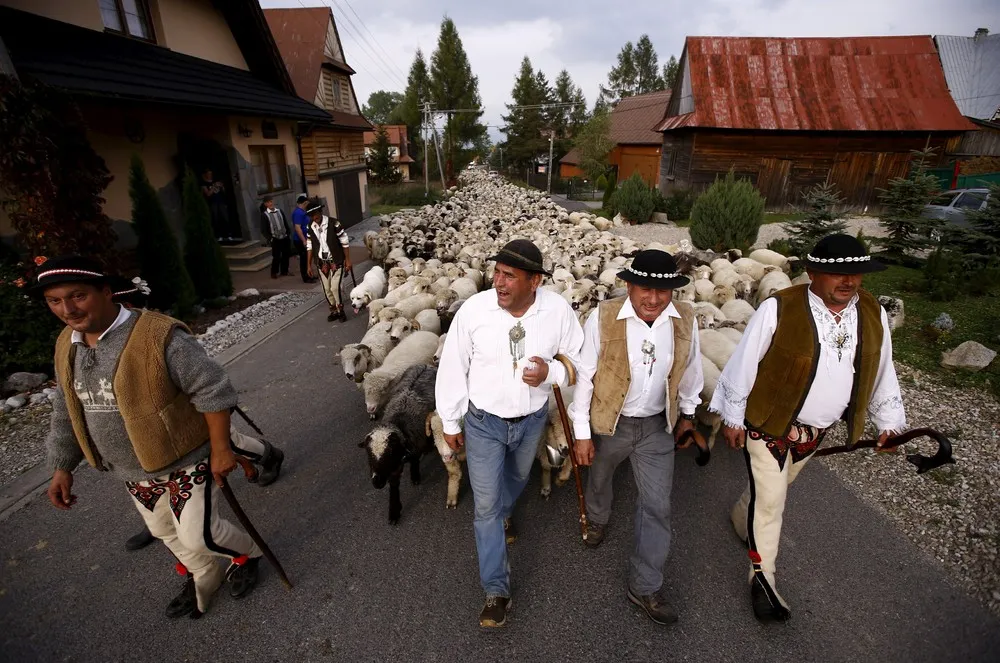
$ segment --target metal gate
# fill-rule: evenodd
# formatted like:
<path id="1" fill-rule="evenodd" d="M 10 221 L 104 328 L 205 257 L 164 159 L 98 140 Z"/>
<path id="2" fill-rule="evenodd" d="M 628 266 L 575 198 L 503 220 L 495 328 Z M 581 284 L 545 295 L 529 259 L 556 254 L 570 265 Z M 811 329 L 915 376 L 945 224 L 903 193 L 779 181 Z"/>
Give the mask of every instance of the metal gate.
<path id="1" fill-rule="evenodd" d="M 337 217 L 345 228 L 349 227 L 361 222 L 363 214 L 359 177 L 357 171 L 335 176 L 333 180 L 337 212 Z"/>

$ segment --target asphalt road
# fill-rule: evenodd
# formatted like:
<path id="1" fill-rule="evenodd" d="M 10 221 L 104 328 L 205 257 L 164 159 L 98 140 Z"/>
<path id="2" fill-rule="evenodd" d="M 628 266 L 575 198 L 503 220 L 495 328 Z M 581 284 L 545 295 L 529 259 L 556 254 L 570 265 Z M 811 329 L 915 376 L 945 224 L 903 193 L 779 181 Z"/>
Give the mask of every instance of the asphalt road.
<path id="1" fill-rule="evenodd" d="M 408 661 L 997 661 L 1000 648 L 1000 623 L 948 581 L 942 568 L 893 529 L 884 518 L 856 498 L 816 460 L 792 487 L 779 560 L 780 589 L 794 610 L 789 624 L 765 626 L 756 623 L 749 605 L 746 552 L 728 526 L 728 509 L 746 481 L 741 457 L 718 446 L 709 466 L 697 468 L 689 450 L 678 458 L 674 492 L 675 543 L 666 569 L 667 589 L 681 615 L 680 623 L 666 628 L 654 625 L 626 601 L 624 582 L 635 493 L 629 468 L 623 464 L 616 479 L 617 501 L 608 540 L 594 552 L 579 542 L 573 484 L 555 489 L 550 501 L 539 498 L 538 466 L 517 510 L 522 535 L 512 548 L 515 611 L 507 629 L 483 632 L 476 622 L 483 598 L 479 587 L 472 526 L 472 497 L 465 478 L 457 511 L 444 509 L 446 474 L 437 457 L 424 458 L 422 486 L 403 485 L 403 517 L 398 527 L 387 524 L 388 494 L 371 488 L 363 452 L 356 446 L 369 427 L 361 395 L 331 359 L 342 344 L 362 336 L 365 321 L 353 318 L 345 325 L 327 323 L 319 307 L 229 367 L 244 406 L 287 455 L 282 478 L 267 489 L 233 481 L 244 507 L 283 563 L 296 587 L 288 592 L 265 564 L 257 590 L 239 603 L 220 591 L 210 612 L 200 620 L 167 621 L 162 610 L 182 586 L 167 550 L 158 544 L 129 554 L 122 543 L 139 528 L 140 518 L 122 485 L 85 467 L 76 473 L 77 506 L 70 513 L 55 511 L 42 496 L 0 524 L 0 658 L 4 661 Z"/>

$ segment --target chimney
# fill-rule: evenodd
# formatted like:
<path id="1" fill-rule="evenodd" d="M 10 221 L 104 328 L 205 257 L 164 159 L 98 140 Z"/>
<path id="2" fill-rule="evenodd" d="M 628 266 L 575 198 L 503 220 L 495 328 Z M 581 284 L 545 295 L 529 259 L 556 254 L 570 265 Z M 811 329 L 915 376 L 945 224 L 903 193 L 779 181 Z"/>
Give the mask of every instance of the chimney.
<path id="1" fill-rule="evenodd" d="M 986 28 L 978 28 L 975 32 L 974 36 L 974 40 L 978 42 L 981 38 L 985 38 L 989 34 L 989 30 Z"/>

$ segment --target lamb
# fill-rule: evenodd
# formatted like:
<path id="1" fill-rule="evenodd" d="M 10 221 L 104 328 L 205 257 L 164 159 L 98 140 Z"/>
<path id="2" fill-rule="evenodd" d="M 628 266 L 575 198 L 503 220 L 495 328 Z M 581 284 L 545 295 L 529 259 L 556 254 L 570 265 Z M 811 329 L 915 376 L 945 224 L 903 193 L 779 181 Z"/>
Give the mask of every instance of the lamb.
<path id="1" fill-rule="evenodd" d="M 413 319 L 413 329 L 427 331 L 437 334 L 441 334 L 441 322 L 440 317 L 434 309 L 425 309 L 417 314 Z"/>
<path id="2" fill-rule="evenodd" d="M 744 323 L 748 322 L 755 312 L 753 306 L 746 301 L 741 299 L 735 299 L 722 305 L 721 310 L 727 320 L 733 321 L 737 323 Z"/>
<path id="3" fill-rule="evenodd" d="M 699 331 L 699 343 L 702 354 L 713 362 L 720 371 L 723 369 L 736 348 L 737 344 L 719 331 L 714 329 L 704 329 Z"/>
<path id="4" fill-rule="evenodd" d="M 378 299 L 373 301 L 368 304 L 369 316 L 368 327 L 370 328 L 377 324 L 379 321 L 378 317 L 381 310 L 389 306 L 389 305 L 384 298 L 382 299 Z"/>
<path id="5" fill-rule="evenodd" d="M 387 279 L 386 275 L 383 269 L 376 265 L 366 272 L 361 283 L 354 287 L 350 292 L 350 298 L 355 315 L 360 312 L 360 310 L 373 301 L 381 298 L 386 293 Z"/>
<path id="6" fill-rule="evenodd" d="M 758 306 L 766 299 L 776 292 L 792 286 L 791 282 L 787 275 L 779 271 L 769 273 L 765 275 L 759 284 L 756 296 L 756 305 Z"/>
<path id="7" fill-rule="evenodd" d="M 431 363 L 438 344 L 438 337 L 434 333 L 423 331 L 414 331 L 400 342 L 387 356 L 380 367 L 368 373 L 364 379 L 364 388 L 366 408 L 370 418 L 374 419 L 380 407 L 387 401 L 391 386 L 405 370 L 411 366 Z"/>
<path id="8" fill-rule="evenodd" d="M 394 289 L 390 289 L 383 298 L 385 301 L 387 306 L 394 306 L 399 302 L 408 297 L 414 295 L 413 290 L 414 284 L 408 281 Z"/>
<path id="9" fill-rule="evenodd" d="M 382 423 L 370 432 L 359 446 L 366 449 L 373 487 L 380 490 L 388 482 L 390 486 L 389 507 L 389 524 L 398 524 L 402 509 L 399 492 L 399 483 L 405 464 L 409 461 L 411 482 L 417 486 L 420 482 L 420 458 L 433 448 L 433 441 L 426 431 L 428 418 L 434 407 L 434 393 L 437 368 L 426 365 L 415 365 L 406 369 L 400 377 L 386 406 Z"/>
<path id="10" fill-rule="evenodd" d="M 348 344 L 342 347 L 340 354 L 341 365 L 347 378 L 353 381 L 360 387 L 366 373 L 379 367 L 394 345 L 390 335 L 391 329 L 391 322 L 380 323 L 369 329 L 360 342 Z"/>
<path id="11" fill-rule="evenodd" d="M 415 294 L 397 303 L 394 307 L 399 310 L 401 316 L 411 320 L 415 318 L 419 312 L 429 309 L 434 309 L 437 299 L 435 295 L 428 293 L 422 294 Z"/>
<path id="12" fill-rule="evenodd" d="M 749 258 L 765 265 L 772 265 L 777 267 L 783 271 L 788 271 L 789 265 L 788 258 L 774 251 L 767 249 L 757 249 L 750 253 Z"/>

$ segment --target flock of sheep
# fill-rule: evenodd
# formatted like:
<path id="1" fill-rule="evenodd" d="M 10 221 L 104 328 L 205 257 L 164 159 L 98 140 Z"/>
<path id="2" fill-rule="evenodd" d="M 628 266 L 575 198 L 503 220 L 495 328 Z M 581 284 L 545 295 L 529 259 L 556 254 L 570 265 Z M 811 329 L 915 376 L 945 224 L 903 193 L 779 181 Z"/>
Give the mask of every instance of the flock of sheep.
<path id="1" fill-rule="evenodd" d="M 381 218 L 382 230 L 365 234 L 364 241 L 375 264 L 349 295 L 356 314 L 367 309 L 370 325 L 362 340 L 342 347 L 339 358 L 345 374 L 362 390 L 370 419 L 382 418 L 361 444 L 367 451 L 375 488 L 390 484 L 390 523 L 400 518 L 399 480 L 406 462 L 411 462 L 411 479 L 419 481 L 419 458 L 435 447 L 449 474 L 446 507 L 456 507 L 463 455 L 456 454 L 445 444 L 440 420 L 434 411 L 434 376 L 447 331 L 456 312 L 471 295 L 491 286 L 494 264 L 486 260 L 511 239 L 528 238 L 541 249 L 551 275 L 541 286 L 562 295 L 577 313 L 581 325 L 600 301 L 625 294 L 625 284 L 615 276 L 641 248 L 661 249 L 673 254 L 692 282 L 675 291 L 675 300 L 690 301 L 696 310 L 705 381 L 697 417 L 712 430 L 708 444 L 713 445 L 722 421 L 707 409 L 719 377 L 757 305 L 773 293 L 794 284 L 788 277 L 792 259 L 762 248 L 743 258 L 735 249 L 723 254 L 695 249 L 686 240 L 677 245 L 639 244 L 611 231 L 621 223 L 581 212 L 569 213 L 540 192 L 523 189 L 475 170 L 463 172 L 461 189 L 451 189 L 443 202 Z M 543 448 L 546 443 L 567 456 L 568 446 L 552 398 L 546 438 L 540 441 L 537 456 L 542 466 L 542 497 L 551 495 L 551 470 L 559 470 L 556 485 L 564 484 L 572 468 L 568 461 L 554 468 Z M 563 391 L 568 401 L 572 400 L 572 388 Z"/>

